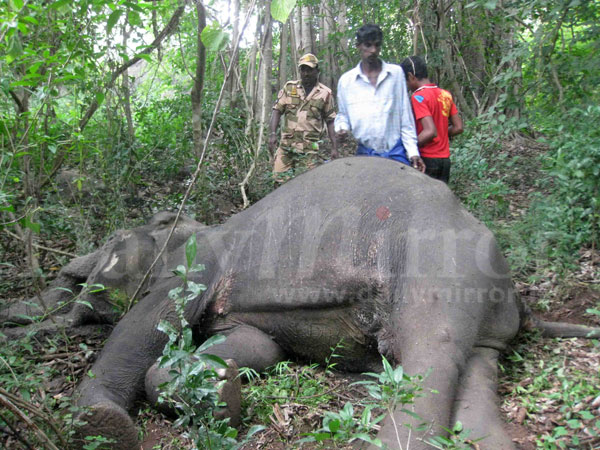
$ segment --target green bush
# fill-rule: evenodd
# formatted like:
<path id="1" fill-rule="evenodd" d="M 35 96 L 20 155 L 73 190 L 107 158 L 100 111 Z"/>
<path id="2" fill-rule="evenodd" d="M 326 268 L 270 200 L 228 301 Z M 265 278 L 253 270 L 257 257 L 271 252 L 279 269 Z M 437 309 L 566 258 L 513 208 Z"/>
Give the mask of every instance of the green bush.
<path id="1" fill-rule="evenodd" d="M 540 189 L 545 194 L 537 194 L 533 199 L 530 210 L 523 227 L 528 237 L 527 244 L 534 254 L 547 260 L 549 265 L 559 268 L 565 268 L 574 262 L 581 248 L 598 247 L 600 234 L 600 132 L 594 124 L 600 119 L 600 106 L 590 106 L 586 108 L 572 108 L 565 115 L 547 117 L 543 130 L 551 151 L 541 156 L 542 170 L 549 176 L 541 178 Z"/>

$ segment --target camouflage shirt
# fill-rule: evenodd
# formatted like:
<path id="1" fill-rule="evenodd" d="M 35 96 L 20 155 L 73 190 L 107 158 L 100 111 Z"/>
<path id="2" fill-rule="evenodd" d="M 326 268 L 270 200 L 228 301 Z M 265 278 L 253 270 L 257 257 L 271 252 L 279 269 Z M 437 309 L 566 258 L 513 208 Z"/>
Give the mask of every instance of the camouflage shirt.
<path id="1" fill-rule="evenodd" d="M 318 81 L 306 98 L 304 89 L 300 80 L 287 82 L 278 95 L 278 99 L 273 108 L 281 112 L 285 119 L 285 124 L 282 128 L 281 147 L 294 147 L 299 150 L 305 150 L 308 143 L 318 141 L 322 136 L 326 123 L 331 122 L 336 116 L 332 91 Z"/>

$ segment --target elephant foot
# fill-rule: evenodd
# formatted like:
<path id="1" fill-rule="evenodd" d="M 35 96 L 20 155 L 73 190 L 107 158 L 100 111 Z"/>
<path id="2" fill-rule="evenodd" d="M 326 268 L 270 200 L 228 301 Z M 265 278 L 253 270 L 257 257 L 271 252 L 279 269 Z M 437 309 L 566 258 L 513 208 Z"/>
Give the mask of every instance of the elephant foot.
<path id="1" fill-rule="evenodd" d="M 219 402 L 223 402 L 227 405 L 217 409 L 212 413 L 216 419 L 222 419 L 229 418 L 229 424 L 236 428 L 241 422 L 241 381 L 239 375 L 238 367 L 234 360 L 228 359 L 224 361 L 228 364 L 228 369 L 216 369 L 218 381 L 226 381 L 219 387 Z M 160 392 L 159 385 L 170 381 L 169 369 L 165 368 L 159 368 L 157 362 L 146 372 L 145 385 L 146 394 L 148 401 L 160 411 L 165 414 L 172 417 L 177 415 L 175 409 L 167 402 L 158 403 L 158 399 Z"/>
<path id="2" fill-rule="evenodd" d="M 103 444 L 102 448 L 109 448 L 112 450 L 136 450 L 140 448 L 137 428 L 125 409 L 109 401 L 102 401 L 90 407 L 78 416 L 78 421 L 82 421 L 86 423 L 77 427 L 75 436 L 76 448 L 82 448 L 85 444 L 91 442 L 85 437 L 96 436 L 101 436 L 109 440 L 109 443 Z"/>

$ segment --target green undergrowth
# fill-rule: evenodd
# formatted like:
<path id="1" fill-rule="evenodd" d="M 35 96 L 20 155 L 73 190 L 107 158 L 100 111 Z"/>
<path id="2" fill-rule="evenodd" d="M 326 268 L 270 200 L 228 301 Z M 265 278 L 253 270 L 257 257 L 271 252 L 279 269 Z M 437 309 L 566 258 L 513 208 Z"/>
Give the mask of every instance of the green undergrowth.
<path id="1" fill-rule="evenodd" d="M 483 117 L 467 124 L 465 135 L 454 143 L 452 153 L 453 163 L 451 187 L 471 212 L 494 231 L 517 277 L 542 276 L 549 271 L 565 274 L 574 269 L 581 248 L 598 248 L 600 234 L 600 130 L 588 125 L 600 121 L 600 106 L 571 107 L 565 114 L 532 117 L 538 137 L 536 143 L 530 138 L 514 138 L 526 128 L 524 123 L 511 122 L 502 115 L 494 119 Z M 536 151 L 509 152 L 509 146 L 534 146 Z"/>
<path id="2" fill-rule="evenodd" d="M 583 340 L 579 339 L 563 340 L 559 339 L 540 341 L 539 337 L 530 334 L 519 341 L 501 365 L 503 371 L 502 390 L 506 389 L 505 401 L 516 403 L 526 411 L 525 424 L 535 428 L 537 436 L 536 447 L 540 449 L 592 448 L 593 442 L 598 442 L 600 435 L 600 416 L 597 403 L 599 398 L 600 370 L 583 361 L 574 360 L 569 356 L 574 352 L 580 354 L 587 353 L 589 358 L 600 350 L 600 343 L 596 340 Z M 541 424 L 537 419 L 541 417 L 546 422 Z"/>
<path id="3" fill-rule="evenodd" d="M 31 336 L 18 339 L 9 339 L 3 342 L 0 357 L 0 426 L 4 432 L 0 434 L 0 447 L 5 443 L 7 448 L 68 448 L 68 443 L 74 433 L 75 417 L 79 409 L 73 405 L 70 397 L 64 394 L 64 386 L 72 386 L 77 382 L 93 352 L 85 342 L 76 343 L 64 334 L 40 341 Z M 91 444 L 90 450 L 98 447 Z M 57 385 L 56 380 L 62 380 Z"/>

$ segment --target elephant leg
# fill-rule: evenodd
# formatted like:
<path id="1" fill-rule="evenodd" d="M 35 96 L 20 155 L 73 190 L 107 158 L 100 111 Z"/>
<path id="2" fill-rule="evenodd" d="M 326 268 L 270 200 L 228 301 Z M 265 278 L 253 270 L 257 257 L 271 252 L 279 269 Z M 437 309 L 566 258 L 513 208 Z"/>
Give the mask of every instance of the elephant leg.
<path id="1" fill-rule="evenodd" d="M 408 448 L 412 450 L 427 450 L 432 447 L 427 443 L 434 436 L 447 434 L 443 429 L 449 427 L 457 391 L 457 386 L 467 360 L 467 350 L 472 347 L 470 342 L 473 330 L 461 324 L 462 312 L 452 308 L 453 304 L 437 296 L 435 291 L 417 295 L 418 291 L 407 291 L 406 296 L 411 300 L 398 306 L 392 323 L 394 334 L 389 343 L 395 359 L 409 375 L 424 375 L 422 396 L 414 399 L 414 404 L 400 405 L 385 420 L 378 436 L 390 449 Z M 415 417 L 402 411 L 409 410 L 420 418 Z"/>
<path id="2" fill-rule="evenodd" d="M 412 375 L 419 374 L 423 375 L 428 374 L 423 383 L 422 397 L 416 398 L 413 404 L 397 406 L 395 411 L 386 418 L 382 428 L 377 437 L 391 449 L 409 448 L 413 450 L 427 450 L 431 448 L 427 441 L 433 436 L 446 434 L 443 427 L 449 427 L 461 364 L 453 358 L 453 350 L 445 349 L 441 345 L 438 352 L 423 353 L 420 358 L 417 353 L 414 360 L 411 354 L 402 359 L 402 365 L 405 373 Z M 404 413 L 402 409 L 410 411 L 419 417 Z"/>
<path id="3" fill-rule="evenodd" d="M 469 439 L 485 438 L 477 443 L 481 449 L 504 450 L 511 450 L 515 448 L 513 442 L 505 433 L 502 420 L 498 412 L 498 402 L 496 394 L 497 382 L 497 367 L 498 351 L 491 348 L 477 347 L 469 360 L 466 369 L 459 386 L 459 392 L 454 417 L 454 421 L 460 421 L 465 429 L 470 429 Z"/>
<path id="4" fill-rule="evenodd" d="M 281 361 L 285 358 L 285 353 L 277 343 L 267 334 L 257 328 L 246 325 L 239 325 L 228 331 L 221 333 L 226 336 L 225 342 L 211 347 L 205 353 L 216 355 L 224 359 L 232 359 L 237 363 L 238 367 L 248 367 L 253 369 L 260 373 L 268 367 L 273 365 Z"/>
<path id="5" fill-rule="evenodd" d="M 153 291 L 139 302 L 115 327 L 101 353 L 91 369 L 91 375 L 86 377 L 78 387 L 74 395 L 78 406 L 83 408 L 77 419 L 88 423 L 77 428 L 76 438 L 80 439 L 89 436 L 101 435 L 116 441 L 110 448 L 122 450 L 138 449 L 138 430 L 128 413 L 135 400 L 143 394 L 145 375 L 148 369 L 159 357 L 168 339 L 166 335 L 157 329 L 160 320 L 167 320 L 173 323 L 177 322 L 172 302 L 168 297 L 168 291 L 181 284 L 179 279 L 173 278 L 165 281 L 161 288 Z M 186 318 L 191 323 L 196 322 L 203 311 L 204 303 L 200 299 L 190 303 L 186 309 Z"/>
<path id="6" fill-rule="evenodd" d="M 226 335 L 226 341 L 208 348 L 205 353 L 216 355 L 227 361 L 229 366 L 227 370 L 216 370 L 220 380 L 227 380 L 220 389 L 219 396 L 221 401 L 227 403 L 226 407 L 214 412 L 217 418 L 229 417 L 231 426 L 238 426 L 241 420 L 241 381 L 238 375 L 237 367 L 249 367 L 259 372 L 276 363 L 283 360 L 285 355 L 281 348 L 270 336 L 256 328 L 250 326 L 242 325 L 222 334 Z M 168 368 L 159 368 L 156 362 L 148 371 L 145 378 L 146 396 L 150 403 L 157 406 L 161 411 L 169 415 L 174 415 L 175 411 L 166 403 L 158 404 L 159 389 L 160 385 L 171 380 Z"/>

